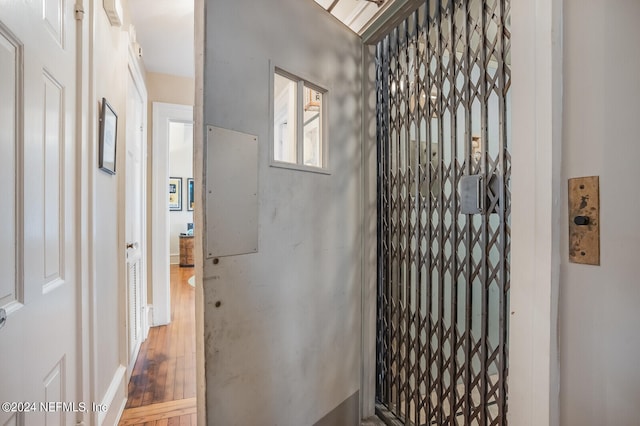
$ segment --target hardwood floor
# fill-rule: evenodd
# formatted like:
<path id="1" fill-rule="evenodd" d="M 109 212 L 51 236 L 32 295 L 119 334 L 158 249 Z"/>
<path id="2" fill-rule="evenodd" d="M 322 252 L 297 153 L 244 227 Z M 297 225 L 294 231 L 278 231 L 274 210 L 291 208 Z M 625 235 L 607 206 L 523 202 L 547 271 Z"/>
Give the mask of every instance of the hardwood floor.
<path id="1" fill-rule="evenodd" d="M 195 290 L 187 281 L 195 273 L 193 268 L 181 268 L 177 265 L 171 265 L 171 304 L 172 320 L 169 325 L 150 328 L 148 339 L 142 344 L 129 384 L 129 397 L 119 425 L 124 426 L 196 426 L 195 324 L 194 308 L 195 304 Z"/>

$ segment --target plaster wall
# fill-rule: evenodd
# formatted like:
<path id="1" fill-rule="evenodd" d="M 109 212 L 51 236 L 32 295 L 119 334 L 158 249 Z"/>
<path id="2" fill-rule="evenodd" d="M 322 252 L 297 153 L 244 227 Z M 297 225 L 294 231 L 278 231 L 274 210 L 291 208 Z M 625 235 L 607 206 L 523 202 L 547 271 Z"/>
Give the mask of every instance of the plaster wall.
<path id="1" fill-rule="evenodd" d="M 124 223 L 119 222 L 119 212 L 124 208 L 125 198 L 119 192 L 119 179 L 125 169 L 124 164 L 125 154 L 128 63 L 128 33 L 117 27 L 111 27 L 105 12 L 98 3 L 95 9 L 94 59 L 95 63 L 95 100 L 95 112 L 99 111 L 98 104 L 104 96 L 118 114 L 116 160 L 116 175 L 110 175 L 98 169 L 97 148 L 93 171 L 93 219 L 94 227 L 93 244 L 95 256 L 94 271 L 94 284 L 95 300 L 100 302 L 94 305 L 96 323 L 94 330 L 99 349 L 95 353 L 96 374 L 95 383 L 96 394 L 99 402 L 116 387 L 126 386 L 126 383 L 117 384 L 125 377 L 115 378 L 121 374 L 121 365 L 126 363 L 126 349 L 122 346 L 125 342 L 121 335 L 126 313 L 124 306 L 124 285 L 125 281 L 123 244 L 124 234 Z M 99 128 L 97 113 L 95 119 L 95 129 Z M 114 401 L 114 406 L 122 401 Z"/>
<path id="2" fill-rule="evenodd" d="M 640 111 L 640 57 L 637 53 L 640 30 L 636 20 L 640 13 L 640 3 L 634 0 L 564 0 L 564 91 L 561 225 L 561 273 L 559 315 L 560 377 L 560 417 L 562 425 L 635 425 L 640 417 L 638 398 L 640 394 L 640 340 L 637 327 L 640 322 L 640 289 L 636 256 L 640 245 L 640 225 L 636 219 L 640 207 L 640 193 L 636 184 L 640 180 L 638 132 L 637 124 Z M 588 266 L 568 263 L 568 229 L 567 178 L 600 175 L 601 266 Z"/>
<path id="3" fill-rule="evenodd" d="M 208 424 L 235 425 L 259 424 L 310 425 L 320 421 L 346 401 L 358 401 L 361 365 L 361 302 L 362 256 L 361 169 L 362 49 L 360 39 L 312 1 L 276 0 L 270 2 L 210 0 L 205 5 L 204 123 L 258 136 L 259 146 L 258 176 L 259 252 L 254 254 L 220 258 L 216 265 L 204 256 L 204 326 Z M 329 175 L 269 167 L 270 121 L 270 66 L 276 66 L 326 88 L 328 108 Z"/>

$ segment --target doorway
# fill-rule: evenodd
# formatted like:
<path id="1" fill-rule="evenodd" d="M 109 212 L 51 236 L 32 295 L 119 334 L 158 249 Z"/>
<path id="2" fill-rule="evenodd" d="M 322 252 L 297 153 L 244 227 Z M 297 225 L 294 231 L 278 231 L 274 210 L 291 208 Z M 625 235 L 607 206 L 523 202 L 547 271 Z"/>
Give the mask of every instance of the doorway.
<path id="1" fill-rule="evenodd" d="M 151 175 L 151 198 L 149 219 L 151 232 L 150 245 L 150 257 L 152 282 L 149 288 L 152 313 L 150 321 L 152 325 L 147 339 L 140 347 L 138 356 L 130 363 L 131 377 L 128 388 L 128 400 L 120 422 L 127 425 L 163 423 L 170 419 L 186 424 L 195 424 L 196 412 L 195 331 L 195 282 L 192 251 L 189 261 L 181 256 L 184 240 L 193 239 L 193 213 L 194 209 L 193 188 L 193 127 L 191 106 L 154 102 L 152 106 L 153 116 Z"/>
<path id="2" fill-rule="evenodd" d="M 193 254 L 194 222 L 193 214 L 194 204 L 193 153 L 193 122 L 172 121 L 168 124 L 169 142 L 169 214 L 170 264 L 186 268 L 193 268 L 194 264 Z"/>
<path id="3" fill-rule="evenodd" d="M 165 325 L 170 323 L 171 319 L 170 266 L 172 254 L 179 254 L 178 234 L 174 236 L 174 245 L 172 249 L 171 239 L 174 232 L 184 232 L 178 230 L 180 222 L 176 219 L 176 225 L 172 230 L 172 215 L 188 210 L 188 179 L 194 176 L 171 176 L 171 133 L 177 139 L 183 139 L 191 125 L 191 139 L 193 135 L 193 106 L 153 102 L 153 132 L 152 189 L 151 226 L 153 237 L 151 255 L 152 268 L 151 272 L 153 281 L 151 287 L 151 291 L 153 295 L 153 325 Z M 175 199 L 179 206 L 173 207 L 168 206 L 167 200 L 170 195 L 168 189 L 170 178 L 181 178 L 173 183 L 180 194 Z M 193 166 L 193 142 L 191 141 L 191 157 L 183 157 L 181 163 L 190 162 L 191 171 Z M 187 223 L 193 223 L 193 219 L 184 223 L 185 232 Z M 176 172 L 182 173 L 180 166 Z M 182 147 L 180 151 L 188 152 Z M 182 131 L 182 138 L 178 137 Z M 177 188 L 178 182 L 181 189 Z"/>
<path id="4" fill-rule="evenodd" d="M 472 0 L 459 2 L 429 2 L 421 6 L 376 46 L 379 195 L 378 224 L 377 402 L 377 411 L 387 421 L 399 419 L 405 424 L 506 425 L 507 398 L 510 235 L 510 95 L 510 44 L 509 1 Z"/>

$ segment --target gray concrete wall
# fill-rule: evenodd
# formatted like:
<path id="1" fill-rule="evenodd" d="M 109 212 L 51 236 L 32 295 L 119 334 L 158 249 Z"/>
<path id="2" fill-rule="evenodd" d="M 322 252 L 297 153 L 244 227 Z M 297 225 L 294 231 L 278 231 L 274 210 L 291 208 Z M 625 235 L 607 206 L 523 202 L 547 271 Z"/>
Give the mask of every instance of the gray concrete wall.
<path id="1" fill-rule="evenodd" d="M 209 259 L 204 266 L 204 322 L 208 425 L 313 425 L 359 391 L 361 364 L 362 215 L 361 210 L 361 44 L 359 38 L 312 1 L 288 0 L 209 0 L 206 4 L 205 28 L 204 123 L 259 136 L 259 252 L 254 254 L 221 258 L 216 266 Z M 328 108 L 329 175 L 269 167 L 270 121 L 270 61 L 274 65 L 326 87 Z"/>
<path id="2" fill-rule="evenodd" d="M 564 0 L 564 121 L 562 174 L 563 180 L 561 251 L 562 255 L 559 314 L 560 354 L 560 403 L 561 425 L 637 425 L 640 418 L 640 335 L 638 328 L 640 321 L 640 279 L 637 266 L 640 243 L 640 225 L 637 219 L 640 209 L 639 168 L 640 150 L 638 123 L 640 116 L 640 57 L 638 53 L 640 4 L 637 0 Z M 568 263 L 567 195 L 566 182 L 567 178 L 600 175 L 601 215 L 601 266 L 585 266 Z"/>

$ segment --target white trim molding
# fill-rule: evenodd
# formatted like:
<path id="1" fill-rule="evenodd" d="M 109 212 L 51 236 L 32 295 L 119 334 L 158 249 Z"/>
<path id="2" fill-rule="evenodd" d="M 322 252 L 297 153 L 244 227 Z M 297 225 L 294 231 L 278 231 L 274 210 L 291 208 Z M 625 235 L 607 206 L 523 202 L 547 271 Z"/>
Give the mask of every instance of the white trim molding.
<path id="1" fill-rule="evenodd" d="M 100 402 L 101 407 L 97 410 L 93 410 L 93 406 L 89 408 L 97 413 L 97 425 L 103 425 L 108 419 L 114 419 L 116 424 L 117 424 L 125 408 L 127 399 L 127 386 L 126 373 L 127 369 L 124 365 L 120 365 L 116 370 L 110 384 L 105 393 L 103 398 Z"/>
<path id="2" fill-rule="evenodd" d="M 361 187 L 360 214 L 363 229 L 361 246 L 362 258 L 362 337 L 361 345 L 362 355 L 361 387 L 360 396 L 360 413 L 362 419 L 375 415 L 376 389 L 376 332 L 377 310 L 377 214 L 377 144 L 376 131 L 377 119 L 375 107 L 376 85 L 374 68 L 375 54 L 375 47 L 371 45 L 363 45 L 362 52 L 363 81 L 362 94 L 362 150 L 360 183 Z"/>
<path id="3" fill-rule="evenodd" d="M 123 20 L 123 10 L 122 5 L 120 0 L 103 0 L 103 7 L 111 25 L 117 27 L 121 27 Z"/>
<path id="4" fill-rule="evenodd" d="M 509 423 L 520 426 L 559 425 L 559 372 L 557 323 L 558 319 L 558 294 L 560 275 L 560 183 L 562 111 L 562 0 L 512 0 L 512 113 L 512 227 L 509 356 Z"/>

